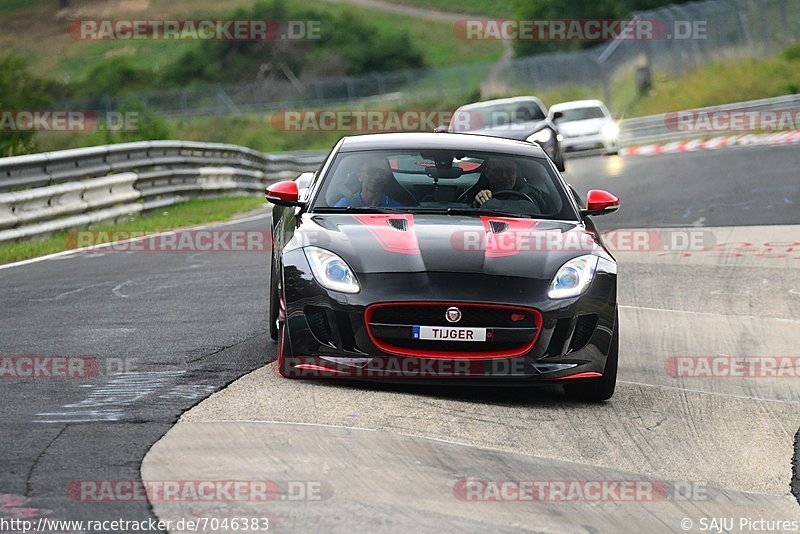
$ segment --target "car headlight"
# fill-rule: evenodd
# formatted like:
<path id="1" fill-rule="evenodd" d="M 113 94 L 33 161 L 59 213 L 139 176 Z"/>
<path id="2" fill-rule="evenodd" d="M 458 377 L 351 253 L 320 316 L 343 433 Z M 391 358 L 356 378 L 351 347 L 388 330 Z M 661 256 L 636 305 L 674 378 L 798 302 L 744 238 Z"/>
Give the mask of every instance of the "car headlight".
<path id="1" fill-rule="evenodd" d="M 557 272 L 548 289 L 548 297 L 552 299 L 559 299 L 577 296 L 584 292 L 590 284 L 594 276 L 598 262 L 598 257 L 590 254 L 575 258 L 565 263 Z"/>
<path id="2" fill-rule="evenodd" d="M 346 262 L 339 256 L 327 250 L 312 246 L 302 248 L 310 265 L 314 276 L 317 282 L 322 286 L 331 290 L 347 293 L 356 293 L 360 291 L 360 286 L 352 270 Z"/>
<path id="3" fill-rule="evenodd" d="M 605 125 L 601 130 L 601 134 L 604 139 L 613 140 L 617 138 L 619 133 L 619 129 L 616 123 L 611 122 Z"/>
<path id="4" fill-rule="evenodd" d="M 526 140 L 529 142 L 547 143 L 551 139 L 553 135 L 552 130 L 545 128 L 529 136 Z"/>

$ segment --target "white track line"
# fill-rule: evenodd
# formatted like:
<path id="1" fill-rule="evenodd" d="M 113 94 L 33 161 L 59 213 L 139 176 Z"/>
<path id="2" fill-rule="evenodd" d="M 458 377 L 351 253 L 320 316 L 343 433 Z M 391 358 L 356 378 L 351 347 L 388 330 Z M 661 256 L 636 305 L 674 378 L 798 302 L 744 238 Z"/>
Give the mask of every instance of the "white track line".
<path id="1" fill-rule="evenodd" d="M 670 309 L 640 306 L 622 305 L 618 305 L 619 308 L 632 309 L 638 309 L 650 311 L 655 311 L 673 313 L 680 313 L 685 314 L 723 317 L 749 319 L 771 320 L 795 323 L 800 323 L 800 320 L 789 319 L 785 318 L 771 317 L 748 315 L 738 315 L 710 312 L 704 312 Z"/>

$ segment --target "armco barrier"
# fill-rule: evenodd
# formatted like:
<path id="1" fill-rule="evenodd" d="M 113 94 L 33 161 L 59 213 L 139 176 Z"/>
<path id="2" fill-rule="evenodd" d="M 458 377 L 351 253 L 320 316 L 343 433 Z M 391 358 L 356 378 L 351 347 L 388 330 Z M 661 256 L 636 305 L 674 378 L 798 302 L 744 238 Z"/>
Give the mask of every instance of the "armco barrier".
<path id="1" fill-rule="evenodd" d="M 628 119 L 620 121 L 620 141 L 622 146 L 637 145 L 685 140 L 695 137 L 705 137 L 723 134 L 727 132 L 699 132 L 693 133 L 670 128 L 668 124 L 668 113 Z M 691 111 L 711 114 L 721 112 L 792 111 L 800 110 L 800 93 L 778 97 L 754 100 L 716 106 L 697 108 Z M 728 133 L 738 134 L 747 133 L 742 131 Z"/>
<path id="2" fill-rule="evenodd" d="M 277 180 L 295 178 L 299 173 L 316 170 L 327 154 L 323 150 L 282 154 L 266 154 L 236 145 L 174 141 L 153 141 L 110 145 L 23 156 L 0 158 L 0 242 L 31 237 L 103 221 L 109 221 L 151 209 L 162 208 L 196 195 L 215 194 L 262 194 L 266 185 Z"/>

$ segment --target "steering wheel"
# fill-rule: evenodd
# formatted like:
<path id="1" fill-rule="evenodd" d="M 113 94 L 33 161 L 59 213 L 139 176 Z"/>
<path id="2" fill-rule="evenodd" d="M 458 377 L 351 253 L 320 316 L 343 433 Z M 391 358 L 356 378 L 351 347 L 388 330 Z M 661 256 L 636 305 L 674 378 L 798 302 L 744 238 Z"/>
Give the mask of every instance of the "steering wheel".
<path id="1" fill-rule="evenodd" d="M 516 197 L 522 200 L 525 200 L 534 204 L 537 204 L 533 199 L 526 194 L 521 192 L 521 191 L 505 189 L 506 190 L 499 190 L 492 193 L 492 199 L 498 199 L 500 200 L 499 196 L 507 196 Z M 472 203 L 474 207 L 480 207 L 476 200 Z"/>

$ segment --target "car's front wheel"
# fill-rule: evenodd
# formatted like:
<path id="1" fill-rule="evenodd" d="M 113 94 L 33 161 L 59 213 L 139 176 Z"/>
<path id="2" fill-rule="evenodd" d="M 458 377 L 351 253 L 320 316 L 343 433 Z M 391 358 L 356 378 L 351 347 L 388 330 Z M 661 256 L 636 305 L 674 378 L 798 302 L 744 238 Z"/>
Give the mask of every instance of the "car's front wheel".
<path id="1" fill-rule="evenodd" d="M 287 336 L 285 324 L 279 328 L 279 333 L 278 352 L 276 364 L 279 375 L 285 378 L 296 378 L 293 368 L 288 361 L 286 356 L 287 348 L 286 336 Z"/>
<path id="2" fill-rule="evenodd" d="M 619 333 L 618 315 L 616 315 L 614 328 L 608 355 L 602 377 L 600 379 L 572 384 L 565 384 L 564 388 L 566 396 L 572 399 L 598 402 L 608 400 L 613 396 L 615 389 L 618 365 Z"/>
<path id="3" fill-rule="evenodd" d="M 271 262 L 269 299 L 268 323 L 270 337 L 273 342 L 278 341 L 279 333 L 277 323 L 279 311 L 279 292 L 277 274 L 275 268 L 274 261 Z"/>

